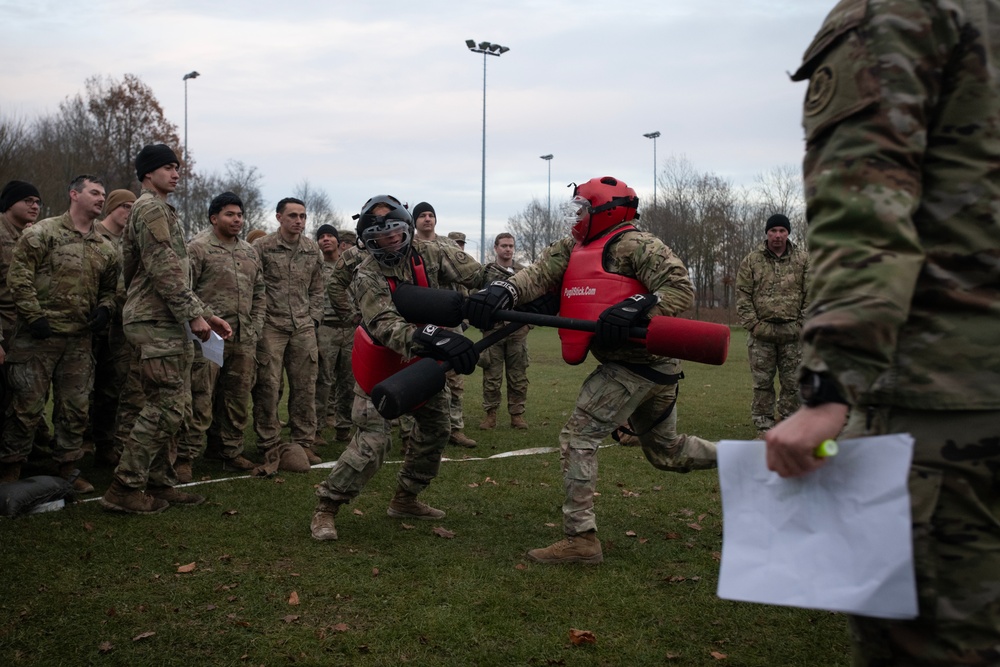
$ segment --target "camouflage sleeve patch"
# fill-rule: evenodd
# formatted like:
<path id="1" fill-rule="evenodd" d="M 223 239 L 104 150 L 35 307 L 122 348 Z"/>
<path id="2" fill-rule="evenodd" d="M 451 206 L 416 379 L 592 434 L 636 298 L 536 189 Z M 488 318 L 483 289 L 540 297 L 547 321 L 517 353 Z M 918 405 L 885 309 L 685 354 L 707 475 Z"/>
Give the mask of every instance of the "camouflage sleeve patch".
<path id="1" fill-rule="evenodd" d="M 160 243 L 165 243 L 170 241 L 170 233 L 169 220 L 165 213 L 158 208 L 153 208 L 144 218 L 148 230 L 155 240 Z"/>

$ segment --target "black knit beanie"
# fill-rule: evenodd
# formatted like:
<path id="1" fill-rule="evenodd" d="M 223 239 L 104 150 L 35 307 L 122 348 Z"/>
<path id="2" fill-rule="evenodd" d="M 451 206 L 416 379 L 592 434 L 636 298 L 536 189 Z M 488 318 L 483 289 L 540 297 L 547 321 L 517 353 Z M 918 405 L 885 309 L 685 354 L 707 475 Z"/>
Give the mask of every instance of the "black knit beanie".
<path id="1" fill-rule="evenodd" d="M 789 220 L 784 214 L 774 214 L 768 218 L 765 229 L 765 233 L 773 227 L 784 227 L 790 234 L 791 230 L 791 225 Z"/>
<path id="2" fill-rule="evenodd" d="M 27 182 L 16 180 L 12 180 L 5 185 L 0 193 L 0 212 L 5 212 L 14 204 L 31 196 L 41 199 L 38 189 L 33 185 Z"/>
<path id="3" fill-rule="evenodd" d="M 315 239 L 318 241 L 323 235 L 327 234 L 332 235 L 339 243 L 339 235 L 337 229 L 333 225 L 327 224 L 322 224 L 316 231 L 315 235 Z"/>
<path id="4" fill-rule="evenodd" d="M 140 182 L 144 179 L 145 175 L 161 167 L 172 163 L 180 165 L 180 161 L 172 149 L 164 144 L 151 144 L 143 147 L 135 159 L 135 165 L 137 177 Z"/>
<path id="5" fill-rule="evenodd" d="M 429 203 L 425 202 L 419 202 L 414 208 L 412 212 L 412 218 L 415 223 L 416 219 L 423 213 L 428 211 L 434 213 L 436 219 L 436 213 L 433 207 Z"/>

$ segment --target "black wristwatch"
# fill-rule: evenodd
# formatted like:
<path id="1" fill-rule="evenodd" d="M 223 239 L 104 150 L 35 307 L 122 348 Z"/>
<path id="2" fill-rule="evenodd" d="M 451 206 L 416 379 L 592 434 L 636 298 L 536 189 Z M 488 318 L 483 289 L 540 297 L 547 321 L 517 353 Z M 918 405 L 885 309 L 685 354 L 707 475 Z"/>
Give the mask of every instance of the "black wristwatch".
<path id="1" fill-rule="evenodd" d="M 805 406 L 814 407 L 827 403 L 835 403 L 848 404 L 829 376 L 825 374 L 808 371 L 801 378 L 799 393 L 801 401 Z"/>

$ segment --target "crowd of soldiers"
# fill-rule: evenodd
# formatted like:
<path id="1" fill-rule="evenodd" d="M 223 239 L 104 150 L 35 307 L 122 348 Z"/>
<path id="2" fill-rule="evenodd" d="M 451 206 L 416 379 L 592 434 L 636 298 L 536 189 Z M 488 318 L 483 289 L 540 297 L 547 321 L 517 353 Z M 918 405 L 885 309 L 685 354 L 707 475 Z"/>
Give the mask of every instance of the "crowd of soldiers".
<path id="1" fill-rule="evenodd" d="M 214 197 L 206 214 L 211 226 L 186 242 L 175 240 L 176 212 L 165 200 L 177 183 L 179 160 L 168 146 L 146 146 L 135 161 L 143 196 L 121 188 L 107 193 L 100 177 L 83 174 L 69 183 L 69 209 L 61 216 L 38 220 L 42 200 L 36 187 L 24 181 L 7 182 L 0 197 L 0 305 L 3 420 L 0 442 L 0 483 L 17 481 L 29 459 L 52 457 L 57 471 L 80 495 L 94 492 L 94 486 L 79 473 L 85 455 L 92 452 L 95 465 L 116 469 L 111 497 L 102 499 L 104 506 L 144 512 L 167 507 L 149 500 L 115 503 L 135 490 L 172 497 L 174 503 L 199 503 L 202 497 L 173 489 L 194 479 L 196 460 L 213 459 L 225 471 L 270 474 L 280 469 L 301 472 L 322 461 L 325 426 L 339 443 L 351 439 L 354 384 L 351 355 L 360 313 L 348 292 L 356 267 L 365 257 L 354 231 L 323 224 L 308 237 L 305 203 L 288 197 L 276 205 L 277 232 L 252 231 L 243 239 L 243 202 L 230 191 Z M 494 428 L 503 368 L 507 367 L 512 427 L 526 430 L 524 416 L 528 360 L 524 335 L 518 335 L 519 353 L 484 362 L 487 419 L 480 428 Z M 211 361 L 199 345 L 193 346 L 189 365 L 174 366 L 188 344 L 160 328 L 190 327 L 190 321 L 176 317 L 184 308 L 227 323 L 222 360 Z M 449 443 L 464 447 L 477 446 L 464 432 L 462 375 L 451 372 L 445 394 L 450 407 Z M 413 211 L 421 241 L 464 250 L 465 234 L 437 235 L 434 207 L 422 202 Z M 161 401 L 180 375 L 189 377 L 190 397 L 166 402 L 166 411 L 142 414 L 148 398 Z M 513 237 L 506 233 L 497 238 L 497 267 L 513 267 Z M 145 275 L 153 311 L 128 295 Z M 246 451 L 244 439 L 252 404 L 257 459 Z M 167 452 L 154 452 L 151 443 L 165 427 L 171 438 Z M 405 448 L 413 441 L 412 417 L 399 422 Z M 139 461 L 127 454 L 129 441 L 147 442 Z M 43 413 L 50 397 L 53 404 L 51 433 Z M 279 403 L 287 395 L 287 422 L 279 420 Z M 147 248 L 141 245 L 143 231 L 151 234 Z"/>

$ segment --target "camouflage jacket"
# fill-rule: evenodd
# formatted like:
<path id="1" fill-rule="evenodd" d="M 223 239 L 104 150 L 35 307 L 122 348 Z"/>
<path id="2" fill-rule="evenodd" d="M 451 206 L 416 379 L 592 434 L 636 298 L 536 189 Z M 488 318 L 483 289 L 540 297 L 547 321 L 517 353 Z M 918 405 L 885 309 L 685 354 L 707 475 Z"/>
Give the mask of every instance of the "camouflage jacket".
<path id="1" fill-rule="evenodd" d="M 648 312 L 651 317 L 656 315 L 677 316 L 693 304 L 694 290 L 685 266 L 660 239 L 646 232 L 630 230 L 608 244 L 606 251 L 608 263 L 604 268 L 610 272 L 635 278 L 645 285 L 648 292 L 660 296 L 660 302 Z M 533 265 L 505 279 L 517 288 L 520 304 L 532 300 L 547 292 L 559 288 L 575 243 L 573 237 L 566 237 L 548 246 Z M 657 370 L 666 373 L 678 372 L 680 361 L 651 355 L 641 343 L 629 343 L 618 348 L 608 348 L 592 343 L 590 350 L 600 362 L 616 361 L 654 365 Z M 606 233 L 614 234 L 615 228 Z"/>
<path id="2" fill-rule="evenodd" d="M 809 79 L 803 118 L 807 147 L 804 165 L 813 283 L 804 331 L 803 366 L 814 371 L 829 372 L 851 403 L 942 410 L 1000 410 L 1000 170 L 1000 81 L 995 74 L 1000 58 L 1000 39 L 995 39 L 998 0 L 844 0 L 834 8 L 792 79 Z"/>
<path id="3" fill-rule="evenodd" d="M 187 245 L 190 267 L 192 287 L 199 298 L 211 308 L 214 314 L 226 320 L 233 332 L 233 342 L 255 343 L 263 326 L 266 305 L 265 288 L 261 266 L 256 251 L 246 241 L 237 238 L 230 244 L 223 243 L 210 231 L 193 238 Z"/>
<path id="4" fill-rule="evenodd" d="M 123 281 L 127 294 L 123 317 L 124 324 L 139 323 L 154 323 L 165 325 L 188 322 L 199 317 L 211 318 L 212 312 L 198 297 L 191 288 L 189 261 L 174 207 L 158 197 L 152 190 L 144 189 L 132 207 L 122 238 Z"/>
<path id="5" fill-rule="evenodd" d="M 23 232 L 8 219 L 5 213 L 0 213 L 0 329 L 3 339 L 8 342 L 12 339 L 17 317 L 17 310 L 12 296 L 7 284 L 7 275 L 13 256 L 14 247 Z"/>
<path id="6" fill-rule="evenodd" d="M 116 310 L 115 293 L 121 260 L 118 249 L 92 228 L 86 235 L 76 231 L 68 213 L 40 221 L 25 229 L 15 247 L 6 281 L 17 306 L 19 321 L 29 323 L 45 316 L 54 334 L 72 335 L 90 334 L 87 321 L 93 309 L 103 305 L 112 313 Z"/>
<path id="7" fill-rule="evenodd" d="M 122 323 L 122 316 L 126 299 L 126 293 L 121 268 L 119 272 L 116 290 L 116 309 L 112 320 L 120 330 Z M 114 244 L 114 245 L 121 253 L 121 243 L 124 231 L 122 235 L 116 236 L 104 226 L 102 222 L 95 222 L 94 227 L 95 231 Z"/>
<path id="8" fill-rule="evenodd" d="M 314 322 L 321 322 L 323 318 L 323 298 L 324 288 L 322 252 L 316 242 L 302 235 L 294 245 L 286 242 L 279 232 L 274 232 L 255 241 L 253 245 L 261 261 L 266 289 L 267 304 L 265 322 L 268 326 L 289 333 L 304 327 L 314 327 Z"/>
<path id="9" fill-rule="evenodd" d="M 357 266 L 367 257 L 367 253 L 356 247 L 350 247 L 342 252 L 334 267 L 327 284 L 327 301 L 334 312 L 334 320 L 343 323 L 335 326 L 356 326 L 360 321 L 360 314 L 350 289 Z"/>
<path id="10" fill-rule="evenodd" d="M 406 321 L 395 308 L 388 278 L 393 278 L 400 282 L 414 283 L 409 253 L 404 261 L 391 269 L 383 267 L 366 251 L 361 262 L 358 266 L 350 289 L 360 309 L 362 323 L 376 341 L 407 358 L 418 355 L 413 349 L 412 338 L 417 326 Z M 503 278 L 499 273 L 482 265 L 455 245 L 451 246 L 432 241 L 426 242 L 414 239 L 411 251 L 419 254 L 424 263 L 429 287 L 436 288 L 456 284 L 471 289 L 480 288 L 491 280 Z"/>
<path id="11" fill-rule="evenodd" d="M 762 340 L 776 342 L 791 342 L 799 337 L 806 303 L 809 275 L 809 259 L 807 253 L 788 240 L 787 250 L 780 258 L 768 249 L 766 241 L 745 257 L 740 266 L 736 282 L 737 311 L 740 323 L 746 330 Z"/>

